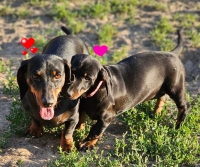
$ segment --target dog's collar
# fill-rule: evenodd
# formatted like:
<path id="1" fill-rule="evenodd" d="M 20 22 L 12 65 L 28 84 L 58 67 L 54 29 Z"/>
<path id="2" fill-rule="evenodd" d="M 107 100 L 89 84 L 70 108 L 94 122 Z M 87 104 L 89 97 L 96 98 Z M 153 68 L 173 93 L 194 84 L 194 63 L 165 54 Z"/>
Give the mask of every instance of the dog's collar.
<path id="1" fill-rule="evenodd" d="M 99 89 L 103 82 L 104 81 L 100 81 L 98 85 L 94 91 L 87 96 L 88 97 L 92 97 Z"/>

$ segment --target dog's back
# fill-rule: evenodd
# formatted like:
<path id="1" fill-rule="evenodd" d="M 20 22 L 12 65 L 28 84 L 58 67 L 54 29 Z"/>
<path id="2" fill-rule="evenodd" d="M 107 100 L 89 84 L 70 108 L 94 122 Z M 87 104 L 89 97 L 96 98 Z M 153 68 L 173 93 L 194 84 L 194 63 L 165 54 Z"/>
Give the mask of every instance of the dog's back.
<path id="1" fill-rule="evenodd" d="M 61 29 L 67 34 L 65 35 L 64 35 L 56 37 L 48 42 L 48 44 L 44 47 L 43 52 L 43 54 L 51 54 L 56 55 L 60 57 L 64 58 L 68 61 L 70 62 L 71 61 L 71 57 L 75 55 L 76 54 L 89 54 L 88 48 L 87 47 L 85 43 L 79 38 L 70 34 L 72 33 L 66 27 L 62 26 Z"/>
<path id="2" fill-rule="evenodd" d="M 154 51 L 150 51 L 137 54 L 129 57 L 125 59 L 114 65 L 118 70 L 119 76 L 123 76 L 124 81 L 132 91 L 130 91 L 132 95 L 136 96 L 141 94 L 141 92 L 136 90 L 143 89 L 144 95 L 142 95 L 143 99 L 148 100 L 157 97 L 154 93 L 147 94 L 148 89 L 153 91 L 156 86 L 157 93 L 159 89 L 163 90 L 161 92 L 170 93 L 169 87 L 173 88 L 180 84 L 179 81 L 180 79 L 184 78 L 185 74 L 184 66 L 183 65 L 179 58 L 179 56 L 183 48 L 181 35 L 180 31 L 177 31 L 178 37 L 178 43 L 176 47 L 170 52 Z M 140 103 L 141 101 L 140 99 L 135 103 Z M 109 69 L 112 70 L 112 67 Z M 135 85 L 133 86 L 130 85 Z"/>

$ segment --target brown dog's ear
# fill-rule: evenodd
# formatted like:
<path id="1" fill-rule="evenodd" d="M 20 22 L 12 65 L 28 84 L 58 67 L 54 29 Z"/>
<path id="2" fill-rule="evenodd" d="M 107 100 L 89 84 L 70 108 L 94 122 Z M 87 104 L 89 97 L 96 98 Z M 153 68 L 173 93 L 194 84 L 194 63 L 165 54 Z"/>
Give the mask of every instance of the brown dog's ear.
<path id="1" fill-rule="evenodd" d="M 27 71 L 27 65 L 29 60 L 25 60 L 21 62 L 21 65 L 17 72 L 17 82 L 19 86 L 20 92 L 20 99 L 22 100 L 27 91 L 29 87 L 26 81 L 26 77 L 25 75 Z"/>
<path id="2" fill-rule="evenodd" d="M 71 67 L 70 69 L 71 66 L 69 62 L 67 60 L 63 59 L 64 63 L 65 73 L 65 82 L 64 86 L 65 86 L 71 82 Z"/>
<path id="3" fill-rule="evenodd" d="M 104 80 L 106 87 L 108 99 L 109 99 L 114 106 L 115 103 L 112 92 L 112 84 L 110 72 L 108 70 L 107 71 L 105 67 L 103 67 L 100 72 L 101 75 L 103 80 Z"/>

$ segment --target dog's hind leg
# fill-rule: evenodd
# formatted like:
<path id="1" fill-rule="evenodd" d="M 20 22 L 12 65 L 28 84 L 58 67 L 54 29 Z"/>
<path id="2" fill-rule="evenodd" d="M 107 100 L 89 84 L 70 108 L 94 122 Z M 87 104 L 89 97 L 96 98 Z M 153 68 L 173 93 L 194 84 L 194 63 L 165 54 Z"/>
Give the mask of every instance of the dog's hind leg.
<path id="1" fill-rule="evenodd" d="M 186 99 L 186 95 L 185 82 L 181 81 L 181 78 L 180 81 L 178 85 L 174 90 L 173 88 L 169 95 L 171 99 L 173 99 L 178 109 L 178 113 L 177 117 L 176 128 L 177 129 L 179 128 L 181 124 L 184 120 L 188 111 L 189 111 L 189 107 L 190 108 L 188 103 Z"/>
<path id="2" fill-rule="evenodd" d="M 179 93 L 177 98 L 174 99 L 175 102 L 178 109 L 178 113 L 177 117 L 176 128 L 177 129 L 180 127 L 181 123 L 182 122 L 183 122 L 189 109 L 189 105 L 186 100 L 186 94 L 182 92 L 180 93 Z"/>
<path id="3" fill-rule="evenodd" d="M 156 105 L 154 109 L 154 114 L 156 114 L 160 115 L 163 108 L 164 104 L 166 100 L 166 95 L 164 95 L 158 98 L 157 99 Z"/>

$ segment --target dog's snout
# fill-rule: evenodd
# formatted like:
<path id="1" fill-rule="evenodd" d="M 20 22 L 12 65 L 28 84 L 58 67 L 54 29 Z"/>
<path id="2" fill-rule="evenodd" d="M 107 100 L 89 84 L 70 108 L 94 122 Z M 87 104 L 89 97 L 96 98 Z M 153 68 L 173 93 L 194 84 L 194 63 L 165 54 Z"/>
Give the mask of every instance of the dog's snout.
<path id="1" fill-rule="evenodd" d="M 46 107 L 52 107 L 54 100 L 53 99 L 49 99 L 43 98 L 42 101 L 43 106 Z"/>
<path id="2" fill-rule="evenodd" d="M 69 88 L 67 91 L 67 95 L 68 97 L 72 97 L 74 93 L 74 91 L 73 90 Z"/>

